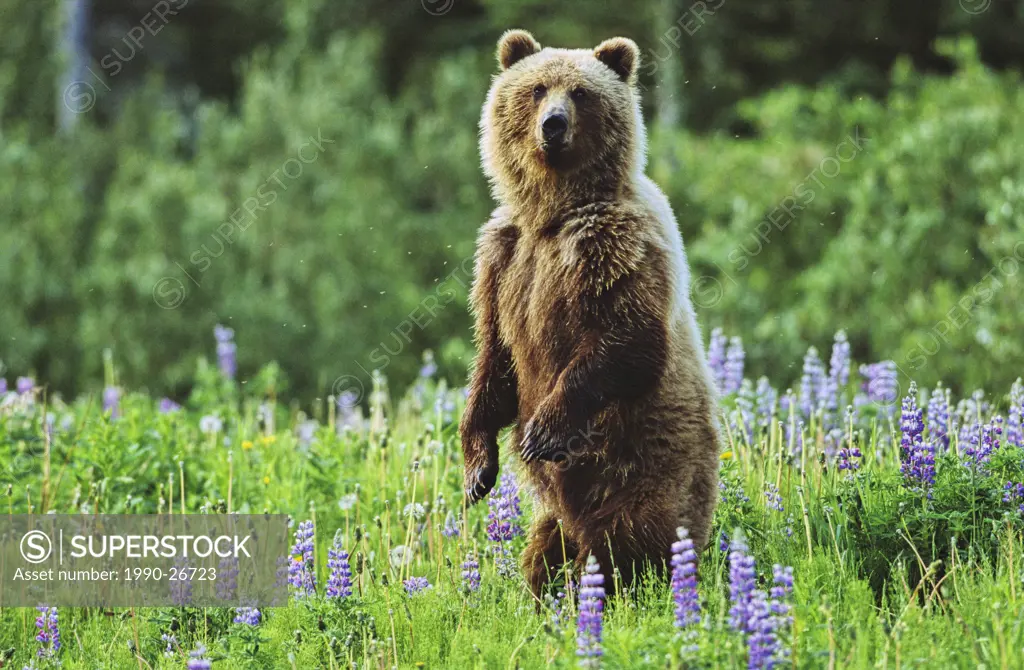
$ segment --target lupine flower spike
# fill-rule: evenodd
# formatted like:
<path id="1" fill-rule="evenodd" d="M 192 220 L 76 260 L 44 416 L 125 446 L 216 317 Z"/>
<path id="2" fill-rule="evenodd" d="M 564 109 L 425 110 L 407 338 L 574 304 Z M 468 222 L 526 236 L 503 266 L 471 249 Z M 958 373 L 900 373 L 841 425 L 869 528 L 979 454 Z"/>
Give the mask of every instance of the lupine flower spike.
<path id="1" fill-rule="evenodd" d="M 729 625 L 735 631 L 745 633 L 752 633 L 751 622 L 755 598 L 756 584 L 755 563 L 753 557 L 749 555 L 745 539 L 741 531 L 737 530 L 734 534 L 730 547 L 729 561 L 730 569 L 730 596 Z"/>
<path id="2" fill-rule="evenodd" d="M 342 548 L 340 534 L 336 534 L 333 546 L 328 551 L 328 557 L 327 566 L 330 573 L 326 587 L 326 597 L 335 599 L 347 598 L 352 595 L 352 576 L 348 553 Z"/>
<path id="3" fill-rule="evenodd" d="M 589 556 L 580 584 L 577 636 L 577 655 L 580 668 L 594 668 L 599 667 L 602 654 L 602 624 L 605 595 L 604 578 L 600 571 L 600 567 L 594 556 Z"/>
<path id="4" fill-rule="evenodd" d="M 490 509 L 486 531 L 489 539 L 495 544 L 493 549 L 497 570 L 504 577 L 511 578 L 515 576 L 516 569 L 509 544 L 513 539 L 524 534 L 519 522 L 521 515 L 518 487 L 514 475 L 507 473 L 502 475 L 499 486 L 493 490 L 488 499 L 488 505 Z"/>
<path id="5" fill-rule="evenodd" d="M 236 345 L 234 342 L 234 333 L 233 329 L 219 325 L 216 325 L 214 330 L 215 338 L 217 342 L 216 349 L 218 360 L 218 366 L 224 376 L 229 379 L 234 379 L 236 374 Z"/>
<path id="6" fill-rule="evenodd" d="M 57 608 L 43 606 L 36 608 L 40 613 L 35 622 L 38 632 L 35 639 L 41 645 L 37 652 L 37 657 L 45 659 L 54 659 L 61 648 L 61 642 Z"/>
<path id="7" fill-rule="evenodd" d="M 842 392 L 849 382 L 850 366 L 850 346 L 844 331 L 840 330 L 836 333 L 831 354 L 829 372 L 824 395 L 824 407 L 831 415 L 835 416 L 841 406 Z"/>
<path id="8" fill-rule="evenodd" d="M 868 401 L 877 405 L 879 416 L 887 418 L 893 414 L 893 407 L 898 397 L 899 389 L 896 364 L 892 360 L 860 366 L 860 372 L 865 379 L 864 386 Z"/>
<path id="9" fill-rule="evenodd" d="M 189 653 L 189 658 L 186 666 L 188 670 L 210 670 L 211 666 L 212 666 L 211 661 L 206 658 L 206 650 L 205 646 L 200 644 L 197 648 Z"/>
<path id="10" fill-rule="evenodd" d="M 672 544 L 672 567 L 671 588 L 673 601 L 675 605 L 675 623 L 677 628 L 684 629 L 694 626 L 700 622 L 700 604 L 697 589 L 697 572 L 696 561 L 697 557 L 692 540 L 684 527 L 677 528 L 678 541 Z"/>
<path id="11" fill-rule="evenodd" d="M 479 563 L 475 558 L 471 552 L 462 564 L 462 580 L 463 586 L 467 593 L 472 593 L 479 590 L 481 582 L 481 578 L 479 570 Z"/>
<path id="12" fill-rule="evenodd" d="M 1024 381 L 1019 377 L 1013 385 L 1011 389 L 1006 436 L 1006 443 L 1013 446 L 1024 447 Z"/>
<path id="13" fill-rule="evenodd" d="M 928 439 L 936 444 L 943 454 L 948 449 L 950 442 L 950 392 L 939 384 L 932 392 L 929 399 L 927 411 L 927 427 Z"/>
<path id="14" fill-rule="evenodd" d="M 236 615 L 234 619 L 234 623 L 242 624 L 250 626 L 258 626 L 260 623 L 262 615 L 259 609 L 251 607 L 240 607 L 236 609 Z"/>
<path id="15" fill-rule="evenodd" d="M 924 442 L 924 424 L 921 410 L 917 404 L 917 385 L 911 382 L 909 392 L 902 402 L 901 421 L 901 472 L 909 488 L 923 491 L 930 499 L 931 489 L 935 480 L 935 443 L 931 440 Z"/>
<path id="16" fill-rule="evenodd" d="M 726 354 L 724 366 L 724 383 L 723 394 L 729 394 L 736 393 L 740 388 L 743 378 L 745 355 L 741 339 L 738 337 L 731 337 Z"/>
<path id="17" fill-rule="evenodd" d="M 716 328 L 711 331 L 707 355 L 708 355 L 708 363 L 713 379 L 719 391 L 723 394 L 725 393 L 725 381 L 726 367 L 725 369 L 727 340 L 721 328 Z"/>
<path id="18" fill-rule="evenodd" d="M 432 587 L 426 577 L 412 577 L 403 581 L 403 585 L 408 595 L 412 596 Z"/>
<path id="19" fill-rule="evenodd" d="M 295 543 L 291 549 L 288 570 L 288 580 L 297 598 L 316 594 L 314 556 L 314 526 L 311 519 L 300 523 L 295 533 Z"/>
<path id="20" fill-rule="evenodd" d="M 820 399 L 826 386 L 826 375 L 824 366 L 820 359 L 816 348 L 812 346 L 808 350 L 804 357 L 802 374 L 800 386 L 799 403 L 800 412 L 803 418 L 808 421 L 818 408 Z"/>

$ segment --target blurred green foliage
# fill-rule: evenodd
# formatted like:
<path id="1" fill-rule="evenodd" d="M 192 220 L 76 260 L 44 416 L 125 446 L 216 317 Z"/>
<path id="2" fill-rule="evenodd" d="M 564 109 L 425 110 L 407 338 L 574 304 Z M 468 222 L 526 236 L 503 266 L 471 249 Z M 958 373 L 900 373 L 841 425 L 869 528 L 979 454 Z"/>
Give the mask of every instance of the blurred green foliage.
<path id="1" fill-rule="evenodd" d="M 547 43 L 583 45 L 620 32 L 636 37 L 645 55 L 665 52 L 656 17 L 674 14 L 673 2 L 633 12 L 603 4 L 584 20 L 561 3 L 459 3 L 445 16 L 432 16 L 416 1 L 385 14 L 351 3 L 300 2 L 252 15 L 278 23 L 236 66 L 237 88 L 222 96 L 188 93 L 175 69 L 154 67 L 137 87 L 106 75 L 95 107 L 67 134 L 53 130 L 61 89 L 38 83 L 58 81 L 59 3 L 12 0 L 2 9 L 0 82 L 0 355 L 10 376 L 30 373 L 64 393 L 94 389 L 102 383 L 102 349 L 113 348 L 121 383 L 184 396 L 198 354 L 212 354 L 214 323 L 235 327 L 243 381 L 271 359 L 279 362 L 297 395 L 323 395 L 343 375 L 369 386 L 368 370 L 378 368 L 402 382 L 413 376 L 420 351 L 433 348 L 445 373 L 460 381 L 473 352 L 465 296 L 475 232 L 493 206 L 477 162 L 477 120 L 493 66 L 492 46 L 501 29 L 523 24 Z M 792 2 L 780 41 L 761 34 L 737 41 L 754 19 L 775 26 L 781 11 L 730 0 L 675 52 L 685 72 L 683 128 L 651 122 L 650 173 L 672 199 L 689 251 L 701 321 L 745 337 L 751 374 L 792 381 L 807 345 L 826 346 L 835 330 L 846 328 L 858 360 L 893 358 L 921 383 L 1007 388 L 1023 362 L 1021 277 L 1004 259 L 1024 263 L 1024 94 L 1019 77 L 981 64 L 1015 59 L 998 7 L 972 19 L 965 11 L 937 10 L 934 30 L 972 27 L 980 41 L 967 40 L 904 44 L 913 55 L 890 68 L 853 50 L 845 64 L 807 62 L 811 42 Z M 777 56 L 761 72 L 740 74 L 757 49 Z M 879 28 L 886 54 L 896 50 L 899 21 Z M 646 105 L 653 108 L 658 76 L 645 71 Z"/>

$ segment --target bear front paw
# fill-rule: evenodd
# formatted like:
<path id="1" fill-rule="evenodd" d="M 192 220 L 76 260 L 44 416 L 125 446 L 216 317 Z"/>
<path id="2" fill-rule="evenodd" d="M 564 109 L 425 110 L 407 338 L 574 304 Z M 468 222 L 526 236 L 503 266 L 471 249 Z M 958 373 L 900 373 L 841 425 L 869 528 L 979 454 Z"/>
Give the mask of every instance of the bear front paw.
<path id="1" fill-rule="evenodd" d="M 480 461 L 466 462 L 464 470 L 465 494 L 469 504 L 473 504 L 479 501 L 491 491 L 496 483 L 499 466 L 497 457 L 484 456 Z"/>
<path id="2" fill-rule="evenodd" d="M 527 423 L 521 445 L 521 456 L 525 462 L 538 461 L 559 462 L 568 458 L 567 441 L 562 425 L 564 421 L 557 412 L 550 410 L 541 410 Z"/>

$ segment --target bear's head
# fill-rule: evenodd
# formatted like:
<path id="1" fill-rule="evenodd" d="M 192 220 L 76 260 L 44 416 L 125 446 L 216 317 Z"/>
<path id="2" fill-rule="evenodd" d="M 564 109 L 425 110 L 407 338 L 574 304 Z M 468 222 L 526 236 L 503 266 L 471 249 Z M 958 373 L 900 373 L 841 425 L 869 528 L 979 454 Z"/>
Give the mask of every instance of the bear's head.
<path id="1" fill-rule="evenodd" d="M 499 199 L 518 196 L 523 197 L 551 187 L 563 190 L 613 191 L 643 169 L 645 145 L 644 129 L 635 85 L 640 57 L 636 43 L 621 37 L 606 40 L 592 50 L 542 48 L 530 33 L 520 30 L 506 31 L 499 41 L 497 55 L 501 71 L 493 80 L 481 118 L 481 150 L 483 167 Z"/>

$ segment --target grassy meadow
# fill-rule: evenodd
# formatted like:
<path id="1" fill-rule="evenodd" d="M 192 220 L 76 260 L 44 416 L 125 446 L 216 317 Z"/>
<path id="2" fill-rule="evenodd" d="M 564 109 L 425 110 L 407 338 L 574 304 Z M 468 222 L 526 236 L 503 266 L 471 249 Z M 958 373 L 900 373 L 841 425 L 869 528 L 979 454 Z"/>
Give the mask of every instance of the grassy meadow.
<path id="1" fill-rule="evenodd" d="M 679 587 L 650 577 L 635 594 L 608 598 L 601 609 L 601 640 L 583 640 L 592 656 L 579 656 L 578 603 L 594 618 L 592 591 L 577 599 L 579 574 L 559 583 L 567 596 L 536 603 L 510 561 L 518 558 L 532 513 L 529 491 L 505 479 L 505 505 L 495 500 L 465 509 L 457 422 L 464 405 L 463 389 L 446 385 L 429 360 L 410 389 L 392 389 L 377 375 L 363 397 L 326 398 L 305 408 L 276 401 L 281 372 L 272 364 L 244 383 L 233 380 L 232 348 L 221 349 L 220 366 L 199 361 L 193 393 L 183 405 L 118 388 L 114 363 L 108 360 L 106 392 L 66 403 L 49 395 L 40 380 L 11 383 L 0 410 L 0 505 L 9 513 L 288 513 L 298 524 L 312 521 L 314 532 L 306 562 L 316 582 L 312 592 L 294 592 L 288 606 L 249 613 L 189 606 L 145 609 L 56 608 L 59 649 L 47 635 L 51 614 L 21 607 L 0 609 L 0 666 L 16 668 L 566 668 L 580 666 L 613 668 L 747 667 L 753 644 L 767 641 L 773 656 L 756 667 L 1024 668 L 1024 486 L 1024 442 L 1021 438 L 1022 389 L 991 389 L 960 401 L 945 390 L 900 389 L 889 365 L 857 366 L 840 334 L 830 361 L 808 352 L 801 383 L 789 392 L 743 378 L 743 346 L 715 332 L 708 354 L 724 391 L 721 499 L 712 543 L 700 554 L 699 621 L 679 629 L 675 612 Z M 780 593 L 780 611 L 754 632 L 732 622 L 737 577 L 743 570 L 730 550 L 746 542 L 757 588 L 771 594 L 773 565 L 793 567 L 793 594 Z M 503 439 L 502 473 L 516 473 L 516 456 Z M 494 543 L 494 516 L 506 524 L 508 541 Z M 343 597 L 337 597 L 340 562 L 347 564 Z M 608 583 L 616 577 L 609 566 L 600 566 Z"/>

